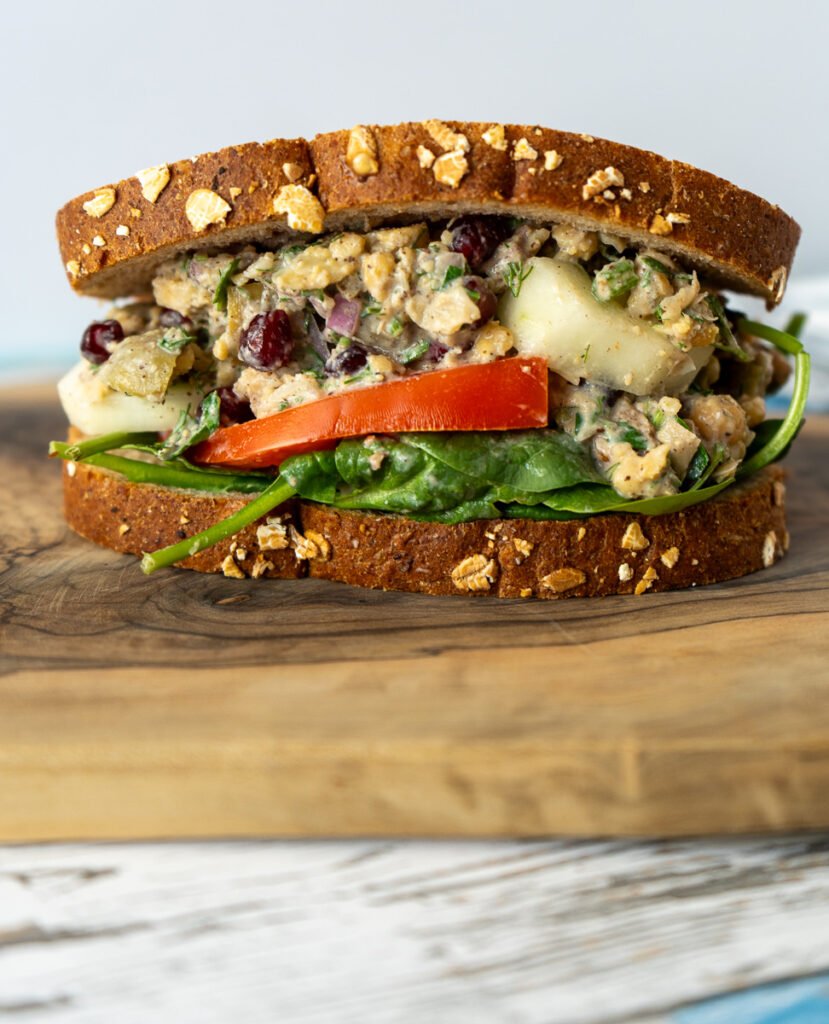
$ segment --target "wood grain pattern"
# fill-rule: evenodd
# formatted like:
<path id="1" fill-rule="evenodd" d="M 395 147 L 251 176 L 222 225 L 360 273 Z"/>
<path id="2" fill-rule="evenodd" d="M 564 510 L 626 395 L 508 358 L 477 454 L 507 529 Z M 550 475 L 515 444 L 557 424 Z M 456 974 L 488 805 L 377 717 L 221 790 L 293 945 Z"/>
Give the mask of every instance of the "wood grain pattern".
<path id="1" fill-rule="evenodd" d="M 149 1020 L 187 1024 L 274 1024 L 408 1024 L 426 1020 L 440 1024 L 690 1024 L 698 1018 L 682 1004 L 741 988 L 829 969 L 829 835 L 676 842 L 284 842 L 49 845 L 0 849 L 0 1018 L 30 1024 L 146 1024 Z M 726 1014 L 702 1020 L 746 1024 L 761 1017 Z M 766 1021 L 782 1021 L 769 1004 Z"/>
<path id="2" fill-rule="evenodd" d="M 790 554 L 770 571 L 698 591 L 555 604 L 445 599 L 357 590 L 321 581 L 238 581 L 173 572 L 145 579 L 134 559 L 103 551 L 68 534 L 59 515 L 59 471 L 41 457 L 48 437 L 62 432 L 61 415 L 44 394 L 3 395 L 0 423 L 9 442 L 0 459 L 7 486 L 0 501 L 5 540 L 0 589 L 0 839 L 177 835 L 361 835 L 684 834 L 829 826 L 829 551 L 825 542 L 829 471 L 820 456 L 829 425 L 818 419 L 806 427 L 790 463 Z"/>

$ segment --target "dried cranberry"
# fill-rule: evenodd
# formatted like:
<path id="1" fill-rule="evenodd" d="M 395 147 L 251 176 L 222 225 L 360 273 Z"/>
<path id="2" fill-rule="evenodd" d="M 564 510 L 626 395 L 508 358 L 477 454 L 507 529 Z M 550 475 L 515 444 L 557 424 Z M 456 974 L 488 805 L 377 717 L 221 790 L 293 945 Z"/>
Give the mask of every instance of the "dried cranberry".
<path id="1" fill-rule="evenodd" d="M 124 337 L 123 328 L 119 321 L 113 319 L 100 322 L 92 322 L 83 333 L 80 349 L 83 356 L 86 360 L 94 364 L 101 364 L 108 360 L 110 353 L 106 345 L 122 341 Z"/>
<path id="2" fill-rule="evenodd" d="M 188 331 L 192 330 L 192 321 L 187 317 L 172 309 L 163 308 L 160 313 L 158 321 L 160 327 L 180 327 Z"/>
<path id="3" fill-rule="evenodd" d="M 284 310 L 274 310 L 254 317 L 242 335 L 239 350 L 239 358 L 249 366 L 262 370 L 272 370 L 286 365 L 290 360 L 293 353 L 294 345 L 289 316 Z"/>
<path id="4" fill-rule="evenodd" d="M 254 418 L 252 410 L 248 402 L 236 395 L 231 387 L 216 388 L 220 402 L 220 426 L 225 427 L 238 423 L 246 422 Z"/>
<path id="5" fill-rule="evenodd" d="M 334 353 L 326 363 L 326 369 L 332 374 L 350 375 L 360 371 L 368 364 L 368 351 L 360 344 L 352 343 L 349 347 Z"/>
<path id="6" fill-rule="evenodd" d="M 451 250 L 462 254 L 471 268 L 478 268 L 494 251 L 498 244 L 510 234 L 509 222 L 502 218 L 492 217 L 470 217 L 459 218 L 452 228 Z"/>
<path id="7" fill-rule="evenodd" d="M 428 360 L 437 363 L 444 357 L 449 350 L 447 346 L 437 341 L 432 341 L 424 357 Z"/>

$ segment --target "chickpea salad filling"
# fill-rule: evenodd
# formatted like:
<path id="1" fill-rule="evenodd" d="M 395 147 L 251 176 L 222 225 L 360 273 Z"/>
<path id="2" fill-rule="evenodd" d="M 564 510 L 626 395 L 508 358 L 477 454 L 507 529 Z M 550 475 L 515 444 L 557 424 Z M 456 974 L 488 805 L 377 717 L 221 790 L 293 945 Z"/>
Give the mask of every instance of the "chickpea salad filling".
<path id="1" fill-rule="evenodd" d="M 85 330 L 81 361 L 60 383 L 59 392 L 71 425 L 90 438 L 74 444 L 53 443 L 51 452 L 68 460 L 87 460 L 131 479 L 187 488 L 267 494 L 284 502 L 287 492 L 313 500 L 451 522 L 500 516 L 563 518 L 614 510 L 673 511 L 711 496 L 736 478 L 781 456 L 800 426 L 808 385 L 808 358 L 798 340 L 802 317 L 781 332 L 727 309 L 720 293 L 673 257 L 615 236 L 561 224 L 539 225 L 507 217 L 465 216 L 453 220 L 335 233 L 310 242 L 178 256 L 159 267 L 149 296 L 115 308 Z M 792 404 L 784 421 L 766 419 L 765 398 L 786 383 L 794 356 L 796 379 Z"/>

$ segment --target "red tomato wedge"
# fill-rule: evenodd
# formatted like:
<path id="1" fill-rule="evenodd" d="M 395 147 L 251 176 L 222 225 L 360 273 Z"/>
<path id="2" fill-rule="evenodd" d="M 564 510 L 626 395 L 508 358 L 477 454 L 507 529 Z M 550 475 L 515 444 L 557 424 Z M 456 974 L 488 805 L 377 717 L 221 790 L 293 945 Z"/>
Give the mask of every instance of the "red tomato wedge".
<path id="1" fill-rule="evenodd" d="M 289 456 L 329 447 L 338 440 L 378 433 L 496 430 L 545 427 L 548 422 L 548 369 L 544 358 L 516 358 L 429 372 L 342 393 L 284 410 L 271 416 L 220 429 L 187 454 L 195 462 L 247 468 L 276 466 Z"/>

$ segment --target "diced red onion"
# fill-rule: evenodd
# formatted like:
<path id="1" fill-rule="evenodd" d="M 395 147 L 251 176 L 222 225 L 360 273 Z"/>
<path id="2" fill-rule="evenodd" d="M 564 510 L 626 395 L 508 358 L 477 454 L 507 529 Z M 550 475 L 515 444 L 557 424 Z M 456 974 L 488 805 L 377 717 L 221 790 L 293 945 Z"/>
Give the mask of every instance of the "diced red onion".
<path id="1" fill-rule="evenodd" d="M 335 299 L 334 307 L 328 317 L 326 324 L 328 329 L 346 337 L 353 337 L 356 333 L 357 327 L 359 323 L 362 306 L 361 302 L 357 300 L 349 300 L 338 294 Z"/>

